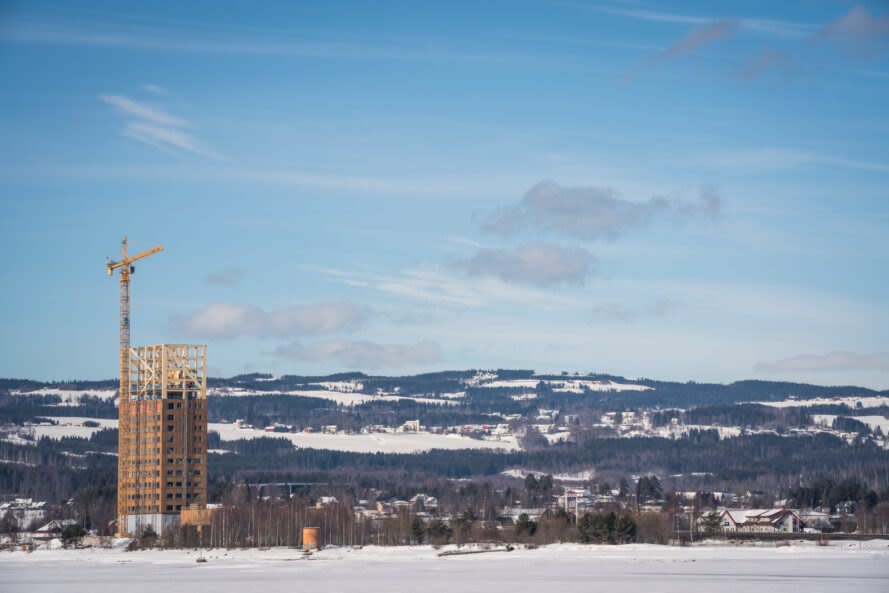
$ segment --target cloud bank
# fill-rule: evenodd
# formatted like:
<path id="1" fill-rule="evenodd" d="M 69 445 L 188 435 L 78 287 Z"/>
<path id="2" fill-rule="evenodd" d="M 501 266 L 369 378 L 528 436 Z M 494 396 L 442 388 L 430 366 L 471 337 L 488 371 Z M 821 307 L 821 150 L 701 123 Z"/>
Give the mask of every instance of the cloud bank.
<path id="1" fill-rule="evenodd" d="M 721 211 L 721 200 L 714 188 L 704 188 L 696 202 L 672 201 L 662 197 L 653 197 L 645 202 L 634 202 L 622 199 L 617 191 L 607 187 L 582 187 L 564 188 L 549 180 L 538 184 L 528 191 L 518 205 L 501 209 L 482 227 L 487 231 L 502 236 L 514 235 L 526 229 L 550 231 L 585 240 L 614 240 L 632 228 L 642 226 L 659 217 L 717 219 Z"/>
<path id="2" fill-rule="evenodd" d="M 754 370 L 758 372 L 775 373 L 798 371 L 885 371 L 889 371 L 889 353 L 862 354 L 846 351 L 835 351 L 822 355 L 808 354 L 782 359 L 775 362 L 760 362 L 755 365 Z"/>
<path id="3" fill-rule="evenodd" d="M 591 272 L 596 260 L 590 252 L 582 247 L 557 245 L 541 242 L 533 242 L 519 245 L 513 248 L 479 248 L 474 255 L 455 264 L 458 269 L 464 269 L 469 276 L 493 276 L 506 282 L 545 287 L 563 284 L 582 285 Z"/>
<path id="4" fill-rule="evenodd" d="M 183 318 L 173 318 L 173 325 L 184 334 L 198 338 L 221 339 L 244 337 L 276 337 L 280 338 L 329 334 L 346 331 L 354 331 L 364 324 L 369 315 L 366 309 L 350 302 L 332 302 L 300 305 L 267 311 L 257 306 L 248 304 L 212 303 Z"/>
<path id="5" fill-rule="evenodd" d="M 334 360 L 356 369 L 398 368 L 439 362 L 442 358 L 442 348 L 437 342 L 423 341 L 413 344 L 404 345 L 392 344 L 382 344 L 366 341 L 327 340 L 306 345 L 298 341 L 277 347 L 273 354 L 280 358 L 304 361 L 325 361 Z"/>
<path id="6" fill-rule="evenodd" d="M 859 5 L 854 7 L 846 14 L 825 26 L 820 32 L 818 38 L 825 39 L 858 42 L 863 42 L 889 38 L 889 15 L 873 16 L 863 7 Z"/>

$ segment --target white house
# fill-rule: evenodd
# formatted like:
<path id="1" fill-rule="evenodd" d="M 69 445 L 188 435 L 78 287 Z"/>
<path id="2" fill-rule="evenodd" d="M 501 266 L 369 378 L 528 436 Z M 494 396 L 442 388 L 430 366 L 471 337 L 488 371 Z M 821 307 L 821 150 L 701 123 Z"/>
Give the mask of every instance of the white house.
<path id="1" fill-rule="evenodd" d="M 798 511 L 784 508 L 776 508 L 774 509 L 723 509 L 719 511 L 720 527 L 723 532 L 770 533 L 799 533 L 805 528 Z"/>
<path id="2" fill-rule="evenodd" d="M 34 521 L 42 521 L 46 517 L 47 511 L 47 503 L 44 501 L 35 501 L 30 498 L 16 498 L 14 500 L 0 504 L 0 517 L 5 517 L 8 513 L 10 518 L 14 520 L 18 529 L 27 529 Z"/>

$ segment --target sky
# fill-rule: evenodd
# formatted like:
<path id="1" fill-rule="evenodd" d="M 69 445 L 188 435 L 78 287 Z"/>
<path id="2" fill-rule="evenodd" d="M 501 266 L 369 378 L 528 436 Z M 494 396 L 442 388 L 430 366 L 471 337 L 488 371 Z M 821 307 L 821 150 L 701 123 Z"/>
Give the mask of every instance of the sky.
<path id="1" fill-rule="evenodd" d="M 591 372 L 682 381 L 786 380 L 889 389 L 889 4 L 815 0 L 800 2 L 491 1 L 487 2 L 0 2 L 0 376 L 50 380 L 114 378 L 117 371 L 118 286 L 104 269 L 127 236 L 132 254 L 161 243 L 165 251 L 137 263 L 132 282 L 132 343 L 207 343 L 211 376 L 255 372 L 307 375 L 349 371 L 396 375 L 447 369 L 525 368 L 545 372 Z"/>

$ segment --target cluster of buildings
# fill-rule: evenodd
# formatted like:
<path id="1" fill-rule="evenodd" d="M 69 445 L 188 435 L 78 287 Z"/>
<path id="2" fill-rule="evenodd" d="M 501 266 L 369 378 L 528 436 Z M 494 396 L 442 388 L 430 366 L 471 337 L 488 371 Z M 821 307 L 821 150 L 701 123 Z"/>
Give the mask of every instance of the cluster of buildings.
<path id="1" fill-rule="evenodd" d="M 9 527 L 19 530 L 25 530 L 37 523 L 43 521 L 49 512 L 46 501 L 35 501 L 30 498 L 16 498 L 0 504 L 0 519 L 6 519 L 9 523 Z"/>

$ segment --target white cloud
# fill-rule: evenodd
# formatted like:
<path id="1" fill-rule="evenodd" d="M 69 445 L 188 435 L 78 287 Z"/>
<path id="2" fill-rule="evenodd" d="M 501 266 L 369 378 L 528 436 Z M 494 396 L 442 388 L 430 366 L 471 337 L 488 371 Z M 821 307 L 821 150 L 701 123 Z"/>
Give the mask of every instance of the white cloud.
<path id="1" fill-rule="evenodd" d="M 574 246 L 563 246 L 540 242 L 533 242 L 506 249 L 481 247 L 472 256 L 454 263 L 456 268 L 465 270 L 470 276 L 493 276 L 506 282 L 545 287 L 562 284 L 583 285 L 595 263 L 595 259 L 587 249 Z"/>
<path id="2" fill-rule="evenodd" d="M 242 269 L 230 267 L 207 275 L 204 282 L 209 285 L 228 286 L 234 286 L 240 283 L 243 278 L 244 274 Z"/>
<path id="3" fill-rule="evenodd" d="M 168 152 L 177 153 L 186 152 L 212 158 L 222 158 L 219 154 L 207 148 L 196 137 L 182 129 L 189 127 L 189 122 L 181 118 L 169 114 L 159 109 L 120 95 L 99 94 L 99 99 L 105 103 L 114 107 L 117 111 L 130 118 L 125 124 L 122 134 L 127 137 Z"/>
<path id="4" fill-rule="evenodd" d="M 499 235 L 513 235 L 528 228 L 562 233 L 575 238 L 592 240 L 601 239 L 614 240 L 631 228 L 641 226 L 658 216 L 701 217 L 715 219 L 720 215 L 721 200 L 713 188 L 704 188 L 697 202 L 672 201 L 656 195 L 645 202 L 634 202 L 622 199 L 617 191 L 608 187 L 582 187 L 564 188 L 553 182 L 541 182 L 526 193 L 520 204 L 502 209 L 493 216 L 483 228 Z"/>
<path id="5" fill-rule="evenodd" d="M 642 318 L 650 317 L 655 318 L 664 317 L 677 309 L 679 305 L 675 301 L 667 300 L 659 300 L 648 305 L 635 307 L 620 303 L 614 302 L 600 304 L 594 307 L 592 313 L 593 318 L 597 320 L 620 321 L 626 323 L 634 322 Z"/>
<path id="6" fill-rule="evenodd" d="M 775 373 L 805 371 L 878 371 L 889 372 L 889 353 L 862 354 L 848 351 L 835 351 L 822 355 L 808 354 L 791 357 L 772 362 L 760 362 L 755 365 L 754 370 L 758 372 Z"/>
<path id="7" fill-rule="evenodd" d="M 640 9 L 599 6 L 596 9 L 602 12 L 639 20 L 688 25 L 705 25 L 719 19 L 709 16 L 690 15 Z M 753 32 L 784 37 L 801 37 L 816 29 L 813 25 L 806 23 L 768 19 L 752 18 L 738 18 L 740 28 Z"/>
<path id="8" fill-rule="evenodd" d="M 184 127 L 189 124 L 184 119 L 176 117 L 159 110 L 120 95 L 114 95 L 100 94 L 99 97 L 102 101 L 114 107 L 120 112 L 151 123 L 163 126 Z"/>
<path id="9" fill-rule="evenodd" d="M 720 168 L 779 170 L 814 165 L 823 165 L 867 171 L 889 172 L 889 163 L 883 163 L 850 159 L 821 154 L 811 151 L 780 147 L 757 147 L 742 149 L 715 151 L 684 160 L 682 164 Z"/>
<path id="10" fill-rule="evenodd" d="M 159 85 L 155 84 L 145 84 L 141 87 L 146 91 L 152 94 L 165 96 L 169 94 L 169 91 L 165 88 Z"/>
<path id="11" fill-rule="evenodd" d="M 863 6 L 855 6 L 847 13 L 825 26 L 818 35 L 822 38 L 856 42 L 867 42 L 889 37 L 889 15 L 873 16 Z"/>
<path id="12" fill-rule="evenodd" d="M 369 315 L 367 310 L 355 304 L 347 302 L 331 302 L 294 306 L 266 311 L 256 305 L 223 303 L 212 303 L 185 317 L 172 319 L 174 326 L 185 334 L 202 338 L 233 338 L 245 336 L 262 337 L 287 337 L 328 334 L 358 329 L 367 319 Z"/>
<path id="13" fill-rule="evenodd" d="M 314 266 L 303 266 L 308 269 L 320 272 L 344 284 L 364 286 L 388 294 L 427 304 L 432 303 L 464 309 L 477 309 L 505 303 L 515 303 L 544 310 L 550 310 L 581 306 L 583 300 L 574 297 L 554 294 L 550 291 L 531 286 L 506 282 L 497 277 L 485 276 L 469 279 L 462 275 L 453 274 L 439 268 L 421 268 L 409 269 L 393 275 L 351 272 Z"/>
<path id="14" fill-rule="evenodd" d="M 292 360 L 323 361 L 335 360 L 356 369 L 400 368 L 439 362 L 442 358 L 442 349 L 438 343 L 431 341 L 423 341 L 408 345 L 392 344 L 382 344 L 366 341 L 325 340 L 306 346 L 299 342 L 295 342 L 278 347 L 274 352 L 275 356 Z"/>

